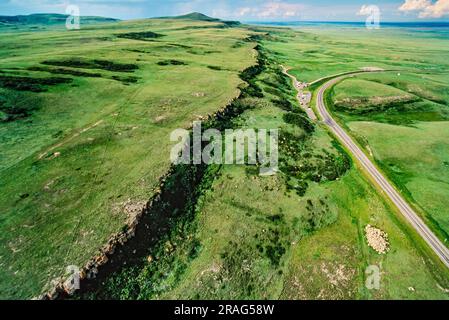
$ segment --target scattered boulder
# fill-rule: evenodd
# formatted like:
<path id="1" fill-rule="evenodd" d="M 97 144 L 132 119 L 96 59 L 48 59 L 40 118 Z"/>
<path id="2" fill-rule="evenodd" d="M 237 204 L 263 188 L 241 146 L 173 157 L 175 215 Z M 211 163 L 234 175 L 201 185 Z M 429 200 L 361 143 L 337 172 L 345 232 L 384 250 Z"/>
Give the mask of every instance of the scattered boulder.
<path id="1" fill-rule="evenodd" d="M 369 246 L 379 254 L 385 254 L 390 250 L 390 246 L 387 234 L 381 230 L 374 227 L 368 224 L 365 228 L 365 232 L 368 243 Z"/>

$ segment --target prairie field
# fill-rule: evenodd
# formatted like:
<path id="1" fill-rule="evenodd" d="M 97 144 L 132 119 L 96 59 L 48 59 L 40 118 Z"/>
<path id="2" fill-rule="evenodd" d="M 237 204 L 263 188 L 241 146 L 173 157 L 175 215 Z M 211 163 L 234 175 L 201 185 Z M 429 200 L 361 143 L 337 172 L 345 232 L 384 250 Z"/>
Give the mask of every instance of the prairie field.
<path id="1" fill-rule="evenodd" d="M 255 63 L 254 43 L 245 40 L 251 32 L 237 28 L 222 28 L 220 23 L 183 20 L 145 20 L 88 26 L 76 31 L 55 28 L 42 31 L 0 31 L 0 145 L 0 210 L 1 214 L 0 233 L 0 297 L 30 298 L 39 294 L 44 287 L 70 265 L 82 266 L 107 240 L 112 234 L 120 231 L 128 217 L 124 209 L 128 203 L 140 205 L 152 197 L 170 166 L 170 132 L 177 128 L 188 128 L 192 121 L 216 112 L 238 95 L 241 71 Z M 160 36 L 153 38 L 152 33 Z"/>
<path id="2" fill-rule="evenodd" d="M 263 43 L 284 65 L 288 66 L 299 81 L 311 81 L 368 67 L 384 68 L 385 72 L 357 75 L 344 79 L 327 92 L 327 101 L 338 120 L 353 136 L 369 156 L 373 158 L 401 192 L 412 204 L 443 242 L 448 242 L 447 224 L 449 217 L 447 202 L 448 195 L 447 160 L 449 153 L 447 132 L 447 121 L 449 116 L 448 65 L 445 56 L 449 49 L 449 44 L 446 39 L 447 29 L 430 30 L 385 28 L 380 30 L 369 30 L 362 28 L 348 28 L 323 27 L 319 28 L 300 28 L 291 33 L 287 32 Z M 400 293 L 391 286 L 389 292 L 382 292 L 388 296 Z M 333 227 L 329 227 L 311 238 L 318 237 Z M 322 81 L 310 87 L 312 93 Z M 310 253 L 311 241 L 304 252 Z M 343 196 L 333 198 L 341 202 Z M 364 215 L 359 210 L 359 220 Z M 329 241 L 337 237 L 337 231 Z M 320 245 L 317 254 L 323 252 Z M 344 222 L 343 218 L 334 224 Z M 407 268 L 405 262 L 402 267 Z M 398 218 L 390 216 L 394 220 Z"/>
<path id="3" fill-rule="evenodd" d="M 443 32 L 391 28 L 371 31 L 360 28 L 326 27 L 288 28 L 245 25 L 211 19 L 195 14 L 177 19 L 153 19 L 126 21 L 101 21 L 83 26 L 79 31 L 68 31 L 57 25 L 14 28 L 0 25 L 0 298 L 32 298 L 48 291 L 53 279 L 63 276 L 67 265 L 84 266 L 113 235 L 123 230 L 137 210 L 145 213 L 134 237 L 110 258 L 109 264 L 71 298 L 81 299 L 448 299 L 449 275 L 423 241 L 357 167 L 352 158 L 319 121 L 313 123 L 297 104 L 296 91 L 280 65 L 286 66 L 299 81 L 310 82 L 366 67 L 384 68 L 386 72 L 358 75 L 338 83 L 326 94 L 333 113 L 443 240 L 449 231 L 448 209 L 449 123 L 448 61 L 444 56 L 449 48 Z M 258 165 L 186 165 L 170 166 L 171 132 L 179 128 L 190 129 L 194 120 L 202 120 L 206 127 L 222 129 L 279 129 L 279 172 L 271 177 L 260 176 Z M 382 256 L 368 246 L 364 229 L 369 223 L 388 233 L 390 250 Z M 372 265 L 380 269 L 380 289 L 368 290 L 366 269 Z M 322 80 L 309 88 L 314 95 Z"/>
<path id="4" fill-rule="evenodd" d="M 310 123 L 295 102 L 289 79 L 282 75 L 277 58 L 268 49 L 272 40 L 263 40 L 264 68 L 252 85 L 260 88 L 263 94 L 245 101 L 251 103 L 251 107 L 233 120 L 232 126 L 239 127 L 281 128 L 280 173 L 272 177 L 260 177 L 255 167 L 230 165 L 212 169 L 210 187 L 202 195 L 188 218 L 180 219 L 171 234 L 139 261 L 116 272 L 93 291 L 80 297 L 95 299 L 306 299 L 448 299 L 445 289 L 448 284 L 446 274 L 394 210 L 357 170 L 343 149 L 320 126 Z M 368 224 L 376 225 L 388 233 L 392 249 L 383 257 L 367 246 L 363 228 Z M 380 290 L 367 290 L 365 269 L 371 265 L 379 266 L 382 276 Z M 270 36 L 283 36 L 284 30 L 272 30 Z M 290 121 L 292 113 L 304 121 Z M 283 104 L 275 103 L 280 100 L 289 102 Z"/>
<path id="5" fill-rule="evenodd" d="M 428 65 L 425 69 L 438 71 L 407 70 L 390 73 L 365 75 L 343 81 L 335 86 L 330 94 L 335 113 L 341 121 L 353 134 L 359 142 L 373 158 L 411 203 L 413 203 L 426 221 L 445 243 L 449 238 L 449 213 L 447 204 L 449 181 L 447 174 L 447 158 L 449 154 L 447 127 L 449 116 L 449 99 L 447 87 L 448 76 L 444 68 L 431 64 L 429 59 Z M 432 40 L 426 46 L 432 48 Z M 425 51 L 421 56 L 425 60 Z"/>
<path id="6" fill-rule="evenodd" d="M 388 124 L 372 122 L 355 121 L 348 124 L 352 131 L 364 138 L 375 158 L 390 177 L 411 200 L 417 204 L 422 211 L 426 213 L 429 224 L 433 224 L 441 233 L 448 240 L 449 225 L 448 208 L 448 195 L 449 179 L 448 173 L 449 155 L 449 142 L 448 121 L 428 122 L 422 122 L 416 123 L 412 126 L 399 126 Z"/>

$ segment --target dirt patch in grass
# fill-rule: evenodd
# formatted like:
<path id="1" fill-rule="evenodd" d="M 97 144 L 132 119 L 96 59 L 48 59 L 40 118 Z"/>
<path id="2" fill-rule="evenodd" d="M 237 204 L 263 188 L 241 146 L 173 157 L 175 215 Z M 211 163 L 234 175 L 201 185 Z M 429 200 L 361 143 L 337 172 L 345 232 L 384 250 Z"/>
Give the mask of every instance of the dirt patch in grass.
<path id="1" fill-rule="evenodd" d="M 42 153 L 38 156 L 38 160 L 40 160 L 48 157 L 54 154 L 53 151 L 56 149 L 61 147 L 67 143 L 71 141 L 80 135 L 98 126 L 103 123 L 103 120 L 100 120 L 95 123 L 89 126 L 74 134 L 68 138 L 63 141 L 58 143 L 58 144 L 52 146 L 44 152 Z"/>
<path id="2" fill-rule="evenodd" d="M 309 261 L 291 270 L 291 274 L 288 281 L 284 285 L 283 299 L 294 300 L 300 299 L 301 300 L 336 300 L 355 299 L 357 292 L 357 288 L 355 282 L 358 275 L 357 271 L 358 270 L 344 262 L 334 261 L 323 261 Z M 336 250 L 346 251 L 347 249 L 343 247 L 335 247 Z"/>

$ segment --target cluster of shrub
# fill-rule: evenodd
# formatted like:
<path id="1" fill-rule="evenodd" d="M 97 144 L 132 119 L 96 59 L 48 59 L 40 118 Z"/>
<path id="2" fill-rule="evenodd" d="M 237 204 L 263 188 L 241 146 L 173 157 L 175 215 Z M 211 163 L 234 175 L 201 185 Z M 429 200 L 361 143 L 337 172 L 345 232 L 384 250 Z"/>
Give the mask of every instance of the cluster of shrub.
<path id="1" fill-rule="evenodd" d="M 283 131 L 280 136 L 280 148 L 281 152 L 280 167 L 281 171 L 286 175 L 287 190 L 295 190 L 299 196 L 304 196 L 309 186 L 309 182 L 313 182 L 334 181 L 343 176 L 351 168 L 351 161 L 349 157 L 343 150 L 339 149 L 334 153 L 324 150 L 317 152 L 312 152 L 308 146 L 303 143 L 308 139 L 307 135 Z"/>
<path id="2" fill-rule="evenodd" d="M 166 36 L 165 35 L 149 31 L 144 31 L 146 32 L 140 32 L 124 33 L 116 34 L 115 36 L 119 38 L 131 39 L 134 40 L 147 41 L 151 41 L 152 39 L 156 39 L 162 37 Z"/>
<path id="3" fill-rule="evenodd" d="M 95 59 L 91 60 L 79 58 L 70 58 L 72 59 L 60 60 L 53 60 L 43 61 L 42 64 L 47 65 L 65 67 L 79 68 L 86 69 L 99 69 L 108 71 L 119 72 L 133 72 L 139 68 L 136 64 L 126 64 L 105 60 Z"/>
<path id="4" fill-rule="evenodd" d="M 127 266 L 110 276 L 106 281 L 99 283 L 89 292 L 80 294 L 84 297 L 93 297 L 106 299 L 150 299 L 170 289 L 170 285 L 174 285 L 184 272 L 189 262 L 196 257 L 202 246 L 194 236 L 197 227 L 195 220 L 200 198 L 205 192 L 211 188 L 212 182 L 220 175 L 220 166 L 214 165 L 183 165 L 175 166 L 171 174 L 167 177 L 160 196 L 153 203 L 151 210 L 147 215 L 151 217 L 152 228 L 163 232 L 158 233 L 155 243 L 147 246 L 147 254 L 142 254 L 140 260 L 131 264 L 127 258 Z M 203 124 L 203 129 L 212 128 L 220 129 L 232 128 L 234 119 L 253 105 L 247 101 L 251 96 L 248 90 L 243 89 L 239 98 L 235 100 L 214 118 Z M 251 67 L 251 70 L 245 70 L 242 74 L 242 78 L 248 79 L 246 74 L 258 75 L 256 69 L 260 73 L 263 69 Z M 166 60 L 159 63 L 160 65 L 183 64 L 174 60 Z M 148 257 L 150 253 L 152 262 L 148 264 Z"/>
<path id="5" fill-rule="evenodd" d="M 159 238 L 152 246 L 148 246 L 147 251 L 152 256 L 149 264 L 148 255 L 141 255 L 139 263 L 129 264 L 100 284 L 94 295 L 105 299 L 154 298 L 173 288 L 178 283 L 190 262 L 195 259 L 201 250 L 201 244 L 195 236 L 198 227 L 195 218 L 201 204 L 202 195 L 211 188 L 213 180 L 221 174 L 220 165 L 178 165 L 167 179 L 161 195 L 154 204 L 150 212 L 153 228 L 169 218 L 169 224 L 164 226 Z M 259 226 L 256 230 L 267 230 L 244 236 L 243 240 L 236 239 L 230 241 L 221 254 L 221 266 L 219 272 L 215 274 L 212 285 L 201 287 L 202 292 L 197 292 L 197 298 L 203 297 L 212 298 L 222 290 L 233 294 L 234 299 L 262 296 L 264 286 L 263 279 L 250 269 L 242 268 L 242 260 L 251 263 L 260 258 L 268 260 L 272 268 L 281 274 L 282 259 L 285 255 L 291 242 L 291 229 L 282 214 L 268 216 L 259 212 L 254 212 L 254 222 Z M 203 129 L 214 128 L 221 130 L 234 127 L 236 119 L 245 111 L 271 103 L 278 106 L 285 111 L 284 122 L 303 129 L 304 135 L 299 141 L 294 134 L 287 131 L 283 134 L 291 152 L 283 161 L 282 170 L 288 184 L 291 178 L 297 176 L 288 165 L 304 160 L 304 140 L 313 133 L 314 126 L 290 101 L 295 95 L 291 85 L 277 65 L 271 62 L 259 44 L 256 48 L 259 52 L 258 63 L 242 72 L 240 76 L 247 84 L 241 87 L 241 95 L 222 111 L 203 125 Z M 305 182 L 319 175 L 331 180 L 342 174 L 340 164 L 347 165 L 341 156 L 325 154 L 308 176 L 301 176 L 301 181 Z M 305 222 L 316 228 L 327 220 L 327 210 L 323 204 L 323 211 L 305 217 Z M 264 72 L 263 80 L 276 95 L 271 101 L 266 96 L 266 89 L 258 85 Z M 281 144 L 281 154 L 285 151 Z M 174 64 L 169 61 L 164 65 Z"/>
<path id="6" fill-rule="evenodd" d="M 62 84 L 69 84 L 74 80 L 69 77 L 49 76 L 51 77 L 40 77 L 16 75 L 0 72 L 0 88 L 7 89 L 0 100 L 0 122 L 11 121 L 30 116 L 34 112 L 39 109 L 38 97 L 32 97 L 25 92 L 35 93 L 39 93 L 48 91 L 49 87 Z M 96 72 L 87 72 L 83 70 L 75 70 L 67 68 L 84 69 L 97 69 L 123 73 L 128 73 L 133 72 L 139 68 L 134 64 L 123 64 L 105 60 L 95 59 L 91 60 L 78 58 L 72 58 L 63 60 L 53 60 L 43 61 L 41 66 L 34 66 L 27 68 L 28 71 L 45 72 L 57 75 L 68 75 L 78 77 L 85 77 L 100 78 L 103 74 Z M 114 75 L 109 78 L 127 84 L 136 83 L 139 78 L 132 76 L 125 76 Z M 22 95 L 13 92 L 24 92 Z"/>
<path id="7" fill-rule="evenodd" d="M 295 97 L 296 93 L 293 88 L 289 77 L 283 73 L 281 68 L 270 60 L 264 66 L 269 69 L 268 76 L 261 80 L 265 85 L 264 91 L 275 97 L 271 99 L 272 103 L 284 111 L 283 118 L 284 122 L 300 129 L 300 131 L 293 129 L 283 128 L 280 133 L 279 141 L 280 155 L 280 169 L 284 176 L 287 190 L 295 190 L 299 196 L 304 196 L 309 186 L 309 182 L 334 181 L 340 177 L 349 170 L 351 163 L 350 159 L 346 152 L 334 144 L 336 151 L 335 155 L 325 150 L 318 152 L 310 152 L 311 148 L 307 143 L 315 130 L 315 126 L 309 119 L 303 110 L 292 103 L 292 97 Z"/>
<path id="8" fill-rule="evenodd" d="M 43 92 L 47 91 L 47 87 L 59 84 L 65 84 L 69 83 L 73 80 L 69 78 L 60 77 L 38 78 L 29 77 L 12 75 L 0 75 L 0 87 L 8 89 L 16 90 L 20 91 Z"/>
<path id="9" fill-rule="evenodd" d="M 170 60 L 163 60 L 158 62 L 157 64 L 161 66 L 176 65 L 188 65 L 185 62 L 173 59 L 168 59 Z"/>
<path id="10" fill-rule="evenodd" d="M 33 93 L 38 93 L 47 91 L 48 87 L 60 84 L 65 84 L 70 83 L 73 79 L 60 77 L 38 78 L 12 75 L 0 74 L 0 88 L 6 89 L 0 96 L 0 122 L 7 122 L 28 117 L 39 108 L 41 104 L 39 95 L 33 95 Z"/>

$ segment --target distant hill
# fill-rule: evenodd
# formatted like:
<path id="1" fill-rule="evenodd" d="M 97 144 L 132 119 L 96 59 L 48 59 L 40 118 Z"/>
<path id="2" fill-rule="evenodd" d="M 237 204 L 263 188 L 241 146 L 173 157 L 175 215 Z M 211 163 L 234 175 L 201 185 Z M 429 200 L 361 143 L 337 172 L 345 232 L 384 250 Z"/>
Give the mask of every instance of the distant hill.
<path id="1" fill-rule="evenodd" d="M 48 14 L 43 13 L 43 14 L 18 15 L 16 16 L 0 16 L 0 25 L 50 25 L 65 24 L 68 15 L 62 14 Z M 111 18 L 98 17 L 90 16 L 80 16 L 81 23 L 97 23 L 114 22 L 119 20 Z"/>
<path id="2" fill-rule="evenodd" d="M 222 21 L 219 19 L 210 17 L 201 13 L 197 12 L 193 12 L 185 15 L 183 15 L 172 17 L 172 19 L 186 19 L 193 20 L 208 21 L 217 22 Z"/>
<path id="3" fill-rule="evenodd" d="M 168 17 L 161 17 L 157 19 L 177 19 L 182 20 L 180 19 L 188 20 L 203 21 L 216 22 L 220 22 L 228 26 L 233 26 L 240 25 L 240 22 L 236 21 L 226 21 L 215 18 L 210 17 L 204 14 L 198 12 L 194 12 L 187 14 L 178 16 Z"/>

